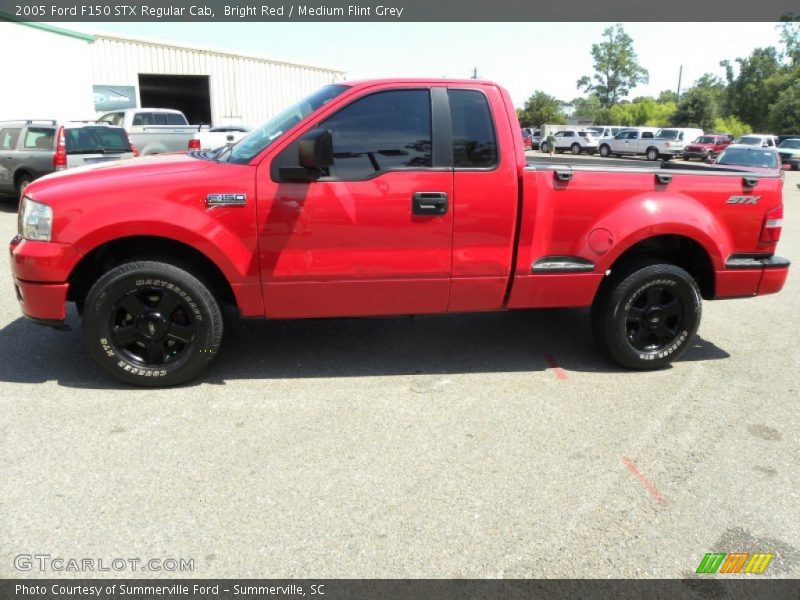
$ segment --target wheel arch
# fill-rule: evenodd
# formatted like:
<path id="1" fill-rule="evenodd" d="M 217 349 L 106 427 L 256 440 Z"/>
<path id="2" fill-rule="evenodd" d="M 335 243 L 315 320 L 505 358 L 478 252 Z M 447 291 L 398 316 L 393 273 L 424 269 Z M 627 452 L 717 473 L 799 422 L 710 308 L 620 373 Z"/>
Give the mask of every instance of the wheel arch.
<path id="1" fill-rule="evenodd" d="M 74 301 L 80 313 L 89 290 L 101 275 L 117 265 L 134 260 L 160 260 L 180 267 L 200 278 L 209 286 L 219 302 L 237 307 L 240 305 L 229 279 L 217 263 L 201 251 L 187 243 L 164 237 L 145 235 L 134 235 L 110 240 L 98 245 L 84 255 L 73 268 L 68 278 L 69 288 L 67 300 Z"/>
<path id="2" fill-rule="evenodd" d="M 711 255 L 703 245 L 695 239 L 687 235 L 672 233 L 663 233 L 639 239 L 631 243 L 615 257 L 605 270 L 612 273 L 621 266 L 641 258 L 655 258 L 680 267 L 687 271 L 696 281 L 703 298 L 708 300 L 714 297 L 716 288 L 715 271 Z M 607 277 L 604 282 L 608 281 Z"/>

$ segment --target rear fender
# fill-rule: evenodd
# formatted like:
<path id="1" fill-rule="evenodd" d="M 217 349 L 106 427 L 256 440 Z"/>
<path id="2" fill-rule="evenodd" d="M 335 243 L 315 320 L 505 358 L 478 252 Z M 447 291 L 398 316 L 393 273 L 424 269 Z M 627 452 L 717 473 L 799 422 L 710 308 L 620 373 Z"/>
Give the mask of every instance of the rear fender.
<path id="1" fill-rule="evenodd" d="M 639 242 L 659 235 L 677 235 L 687 237 L 698 243 L 707 253 L 715 270 L 723 270 L 726 257 L 732 253 L 732 238 L 726 225 L 698 201 L 686 195 L 665 193 L 654 196 L 650 193 L 633 197 L 602 217 L 595 225 L 593 231 L 600 229 L 609 231 L 614 242 L 606 252 L 600 253 L 590 245 L 591 232 L 586 237 L 578 255 L 594 261 L 600 271 L 608 270 L 624 252 Z"/>

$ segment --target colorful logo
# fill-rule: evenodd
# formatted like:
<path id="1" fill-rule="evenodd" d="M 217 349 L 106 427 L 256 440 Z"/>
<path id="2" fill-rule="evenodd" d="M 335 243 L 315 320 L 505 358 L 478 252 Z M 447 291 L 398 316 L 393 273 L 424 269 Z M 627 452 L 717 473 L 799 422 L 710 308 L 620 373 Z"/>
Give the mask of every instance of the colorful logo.
<path id="1" fill-rule="evenodd" d="M 759 574 L 763 573 L 773 557 L 773 553 L 753 553 L 740 552 L 736 553 L 707 553 L 702 560 L 697 568 L 696 573 L 709 574 L 719 573 L 732 574 L 746 573 Z"/>

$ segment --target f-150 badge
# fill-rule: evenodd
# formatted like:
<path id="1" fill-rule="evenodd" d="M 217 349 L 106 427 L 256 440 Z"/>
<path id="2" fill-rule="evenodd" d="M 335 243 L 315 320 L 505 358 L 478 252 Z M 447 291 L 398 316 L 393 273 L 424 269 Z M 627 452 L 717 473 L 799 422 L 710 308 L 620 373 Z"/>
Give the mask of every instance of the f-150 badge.
<path id="1" fill-rule="evenodd" d="M 207 205 L 212 206 L 217 206 L 221 205 L 230 206 L 238 206 L 245 205 L 247 199 L 246 194 L 222 194 L 218 193 L 216 194 L 208 194 L 206 201 Z"/>

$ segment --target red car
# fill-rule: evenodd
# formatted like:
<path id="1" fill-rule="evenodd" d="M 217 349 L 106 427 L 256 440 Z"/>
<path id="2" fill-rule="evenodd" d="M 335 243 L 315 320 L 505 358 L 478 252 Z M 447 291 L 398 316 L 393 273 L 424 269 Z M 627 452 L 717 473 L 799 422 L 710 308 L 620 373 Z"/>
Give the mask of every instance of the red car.
<path id="1" fill-rule="evenodd" d="M 219 149 L 141 158 L 49 175 L 29 185 L 19 208 L 19 233 L 9 245 L 13 279 L 21 311 L 36 322 L 64 328 L 67 301 L 77 305 L 90 355 L 113 376 L 132 384 L 156 386 L 180 384 L 199 374 L 218 353 L 224 330 L 221 307 L 231 304 L 243 316 L 275 319 L 491 311 L 548 307 L 591 307 L 592 328 L 599 347 L 620 364 L 632 369 L 653 369 L 667 364 L 688 349 L 699 325 L 702 300 L 771 294 L 783 288 L 790 264 L 775 255 L 783 212 L 780 173 L 753 174 L 698 164 L 691 169 L 526 165 L 519 125 L 509 93 L 497 84 L 472 80 L 419 79 L 348 82 L 326 86 L 272 118 L 236 144 Z"/>
<path id="2" fill-rule="evenodd" d="M 704 160 L 715 157 L 733 142 L 733 136 L 726 134 L 714 134 L 700 136 L 691 143 L 686 145 L 682 153 L 683 160 L 689 160 L 694 158 Z"/>

